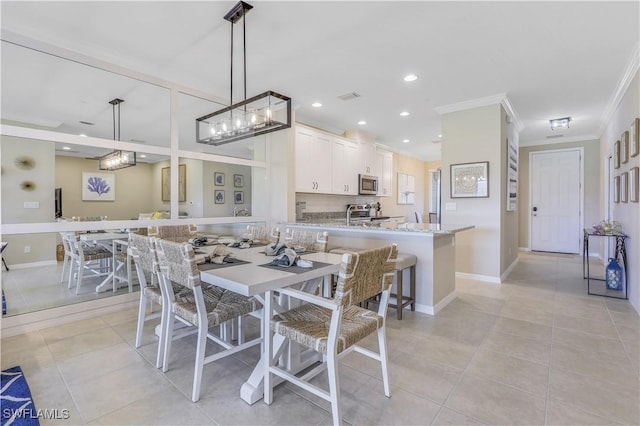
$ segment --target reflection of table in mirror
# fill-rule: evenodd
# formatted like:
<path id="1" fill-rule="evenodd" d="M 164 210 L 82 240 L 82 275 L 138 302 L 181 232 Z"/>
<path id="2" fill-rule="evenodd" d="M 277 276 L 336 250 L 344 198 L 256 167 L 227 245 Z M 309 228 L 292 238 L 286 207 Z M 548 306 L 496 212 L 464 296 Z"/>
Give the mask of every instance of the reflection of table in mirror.
<path id="1" fill-rule="evenodd" d="M 128 234 L 119 232 L 93 232 L 93 233 L 80 234 L 80 240 L 84 242 L 102 246 L 106 248 L 112 253 L 113 248 L 113 240 L 128 240 Z M 107 277 L 96 287 L 96 292 L 99 293 L 107 291 L 108 284 L 113 285 L 114 270 L 113 272 L 114 265 L 111 265 L 111 271 Z"/>
<path id="2" fill-rule="evenodd" d="M 583 250 L 583 278 L 587 280 L 588 294 L 614 298 L 628 299 L 627 288 L 627 281 L 628 277 L 627 266 L 627 258 L 626 253 L 625 240 L 628 236 L 620 232 L 616 232 L 604 234 L 596 233 L 591 229 L 584 229 Z M 592 277 L 590 272 L 589 251 L 589 237 L 598 237 L 615 238 L 615 248 L 613 258 L 622 261 L 620 266 L 624 269 L 624 281 L 622 290 L 617 290 L 607 289 L 605 284 L 606 278 L 597 278 Z M 592 284 L 591 281 L 603 282 L 603 285 Z"/>

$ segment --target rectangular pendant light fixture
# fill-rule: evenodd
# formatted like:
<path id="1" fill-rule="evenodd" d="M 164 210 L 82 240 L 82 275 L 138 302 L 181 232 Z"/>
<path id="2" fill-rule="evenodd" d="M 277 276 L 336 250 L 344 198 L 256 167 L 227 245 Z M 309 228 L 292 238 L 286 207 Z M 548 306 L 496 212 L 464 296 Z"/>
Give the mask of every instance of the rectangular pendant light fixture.
<path id="1" fill-rule="evenodd" d="M 291 98 L 272 91 L 268 91 L 248 99 L 246 97 L 246 13 L 254 7 L 249 4 L 240 0 L 223 18 L 231 23 L 231 69 L 230 106 L 224 108 L 196 119 L 196 141 L 203 144 L 207 144 L 216 146 L 284 129 L 291 127 Z M 233 104 L 233 34 L 234 24 L 238 22 L 242 17 L 243 27 L 244 93 L 244 101 Z"/>
<path id="2" fill-rule="evenodd" d="M 113 171 L 137 165 L 136 164 L 136 152 L 120 150 L 115 150 L 103 156 L 98 157 L 99 163 L 99 170 L 104 170 Z M 120 140 L 120 104 L 124 102 L 124 100 L 116 98 L 108 102 L 112 105 L 113 112 L 114 140 Z M 118 111 L 117 118 L 117 138 L 116 135 L 116 106 Z"/>

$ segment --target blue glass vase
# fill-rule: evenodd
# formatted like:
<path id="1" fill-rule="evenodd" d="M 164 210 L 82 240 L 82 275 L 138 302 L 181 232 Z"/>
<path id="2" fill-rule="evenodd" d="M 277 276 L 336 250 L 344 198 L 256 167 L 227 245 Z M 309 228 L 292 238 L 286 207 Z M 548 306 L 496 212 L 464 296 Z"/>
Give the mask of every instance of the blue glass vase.
<path id="1" fill-rule="evenodd" d="M 615 290 L 622 291 L 622 269 L 615 258 L 610 258 L 606 270 L 606 288 L 611 290 Z"/>

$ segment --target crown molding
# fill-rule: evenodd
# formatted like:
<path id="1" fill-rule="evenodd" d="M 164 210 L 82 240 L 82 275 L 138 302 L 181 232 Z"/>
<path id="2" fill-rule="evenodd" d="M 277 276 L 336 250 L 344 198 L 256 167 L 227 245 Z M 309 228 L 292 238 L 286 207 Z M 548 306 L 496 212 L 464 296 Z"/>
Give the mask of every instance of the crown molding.
<path id="1" fill-rule="evenodd" d="M 601 138 L 595 134 L 583 134 L 585 135 L 570 136 L 558 138 L 548 139 L 541 139 L 529 141 L 520 141 L 519 144 L 520 147 L 524 147 L 544 145 L 551 145 L 565 143 L 580 142 L 593 141 L 597 141 Z"/>
<path id="2" fill-rule="evenodd" d="M 457 103 L 445 105 L 434 108 L 435 111 L 441 115 L 448 113 L 460 111 L 497 104 L 501 104 L 510 118 L 512 119 L 510 121 L 518 132 L 522 131 L 524 126 L 517 113 L 505 93 L 497 94 L 481 98 L 468 100 Z"/>
<path id="3" fill-rule="evenodd" d="M 603 134 L 628 88 L 631 82 L 640 68 L 640 42 L 637 42 L 630 56 L 624 71 L 613 94 L 604 110 L 598 131 L 599 136 Z"/>

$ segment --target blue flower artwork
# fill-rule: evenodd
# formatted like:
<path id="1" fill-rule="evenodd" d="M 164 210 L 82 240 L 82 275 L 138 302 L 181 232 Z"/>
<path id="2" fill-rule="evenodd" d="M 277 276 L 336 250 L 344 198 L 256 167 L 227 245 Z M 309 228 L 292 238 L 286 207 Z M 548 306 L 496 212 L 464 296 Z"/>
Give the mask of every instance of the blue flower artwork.
<path id="1" fill-rule="evenodd" d="M 82 182 L 82 201 L 115 201 L 115 174 L 88 172 L 83 172 L 82 175 L 83 179 Z"/>
<path id="2" fill-rule="evenodd" d="M 109 193 L 111 189 L 108 183 L 103 179 L 99 177 L 89 177 L 88 182 L 87 189 L 91 192 L 95 193 L 99 196 Z"/>

